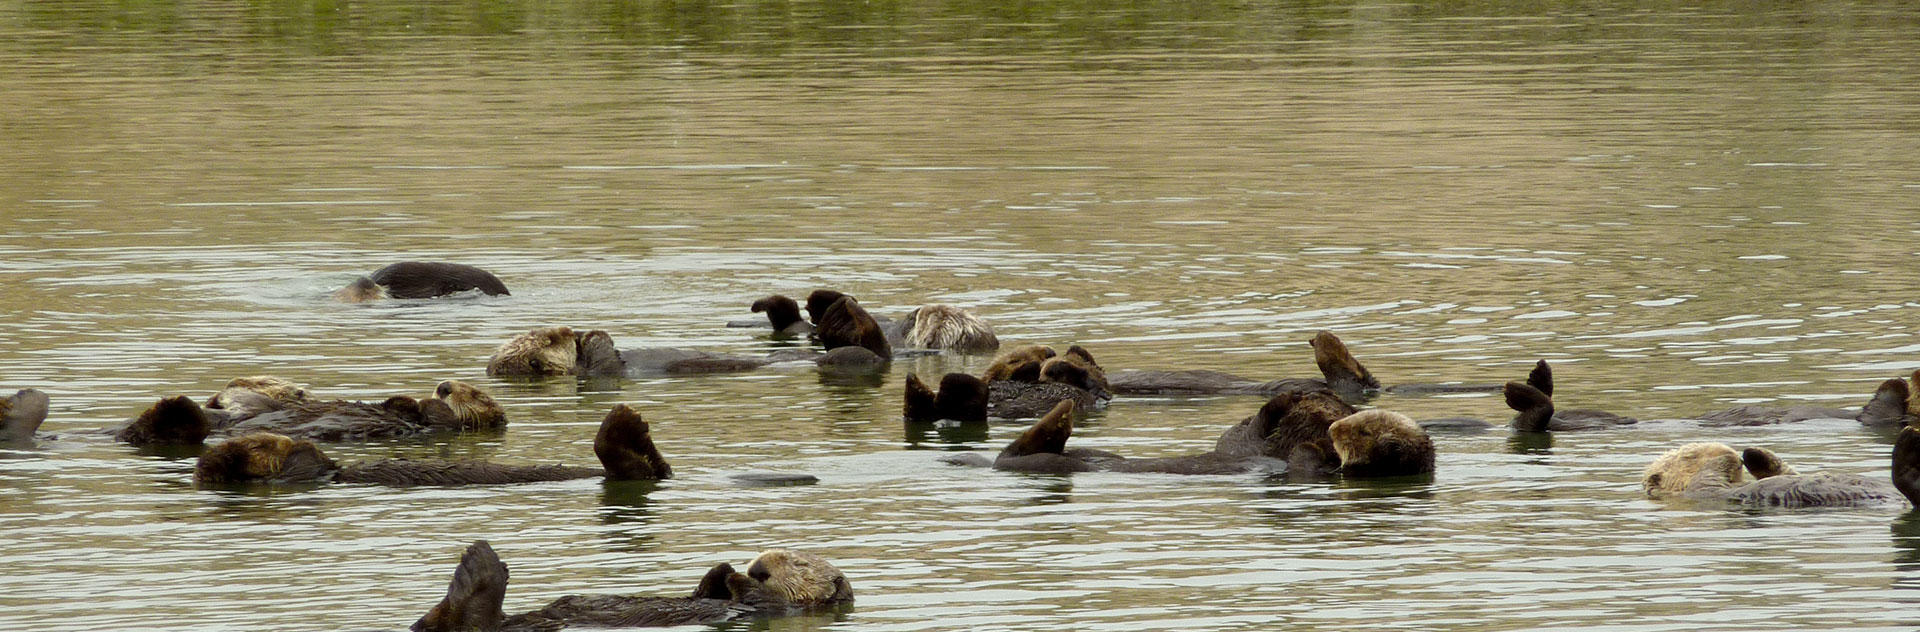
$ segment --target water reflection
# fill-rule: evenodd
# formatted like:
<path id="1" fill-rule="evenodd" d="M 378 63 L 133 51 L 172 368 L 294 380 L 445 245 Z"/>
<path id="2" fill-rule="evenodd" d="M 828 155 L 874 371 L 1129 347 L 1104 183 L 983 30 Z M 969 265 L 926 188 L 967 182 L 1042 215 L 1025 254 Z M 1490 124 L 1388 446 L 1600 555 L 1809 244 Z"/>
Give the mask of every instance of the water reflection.
<path id="1" fill-rule="evenodd" d="M 985 422 L 964 422 L 947 420 L 932 422 L 904 421 L 905 443 L 909 449 L 927 449 L 951 451 L 966 451 L 989 441 L 991 425 Z"/>

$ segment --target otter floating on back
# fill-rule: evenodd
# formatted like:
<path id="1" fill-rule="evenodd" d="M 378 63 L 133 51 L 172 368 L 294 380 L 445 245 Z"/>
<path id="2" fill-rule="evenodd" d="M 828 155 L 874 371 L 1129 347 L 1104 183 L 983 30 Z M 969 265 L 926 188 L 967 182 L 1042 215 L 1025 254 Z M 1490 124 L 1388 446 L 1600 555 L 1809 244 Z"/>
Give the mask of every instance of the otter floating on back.
<path id="1" fill-rule="evenodd" d="M 507 465 L 478 461 L 387 459 L 341 465 L 335 463 L 310 441 L 269 433 L 252 433 L 234 437 L 207 450 L 196 463 L 195 482 L 205 484 L 256 482 L 285 483 L 318 482 L 361 483 L 395 486 L 505 484 L 566 480 L 604 476 L 610 480 L 654 480 L 671 478 L 672 469 L 651 440 L 649 426 L 638 413 L 621 403 L 608 413 L 595 437 L 594 450 L 603 468 Z"/>
<path id="2" fill-rule="evenodd" d="M 504 410 L 485 392 L 465 382 L 451 380 L 440 382 L 431 398 L 419 400 L 406 396 L 393 396 L 378 404 L 333 400 L 286 403 L 233 384 L 262 380 L 270 390 L 291 383 L 277 378 L 240 378 L 212 399 L 206 409 L 185 396 L 164 398 L 127 423 L 107 430 L 118 441 L 134 444 L 198 444 L 212 434 L 272 433 L 319 441 L 349 441 L 402 437 L 437 431 L 464 431 L 498 429 L 507 424 Z"/>
<path id="3" fill-rule="evenodd" d="M 833 607 L 853 601 L 852 588 L 843 574 L 829 562 L 816 554 L 786 549 L 765 550 L 748 564 L 746 573 L 737 572 L 730 564 L 718 564 L 706 573 L 688 597 L 635 597 L 619 595 L 570 595 L 554 600 L 541 609 L 507 617 L 503 607 L 509 571 L 486 541 L 477 541 L 466 549 L 443 600 L 409 628 L 414 632 L 464 632 L 473 630 L 510 632 L 549 631 L 569 627 L 658 627 L 711 624 L 744 618 L 780 616 Z"/>
<path id="4" fill-rule="evenodd" d="M 943 350 L 964 353 L 989 353 L 999 348 L 999 342 L 990 325 L 964 309 L 947 304 L 933 304 L 917 308 L 898 320 L 869 316 L 890 347 Z M 801 317 L 799 303 L 783 295 L 772 295 L 756 301 L 749 307 L 754 313 L 767 313 L 766 323 L 751 321 L 739 323 L 729 322 L 729 326 L 748 326 L 771 325 L 776 333 L 791 335 L 812 334 L 818 336 L 822 321 L 836 302 L 849 296 L 838 291 L 821 289 L 809 294 L 806 307 L 811 323 Z"/>
<path id="5" fill-rule="evenodd" d="M 368 276 L 360 277 L 346 287 L 333 293 L 333 297 L 340 302 L 355 303 L 371 301 L 386 297 L 409 299 L 433 298 L 470 290 L 479 290 L 490 296 L 502 296 L 511 294 L 503 282 L 491 273 L 476 267 L 460 264 L 437 262 L 400 262 L 383 267 Z"/>
<path id="6" fill-rule="evenodd" d="M 1739 452 L 1722 443 L 1692 443 L 1668 452 L 1647 466 L 1641 483 L 1648 497 L 1730 501 L 1744 505 L 1777 506 L 1787 508 L 1873 505 L 1897 502 L 1902 497 L 1920 507 L 1920 432 L 1910 427 L 1903 429 L 1891 454 L 1891 485 L 1887 479 L 1871 479 L 1854 474 L 1836 473 L 1801 474 L 1765 448 L 1751 447 Z"/>
<path id="7" fill-rule="evenodd" d="M 1507 405 L 1517 413 L 1512 422 L 1513 428 L 1525 432 L 1565 431 L 1601 429 L 1637 423 L 1636 419 L 1596 410 L 1556 410 L 1551 397 L 1554 389 L 1551 369 L 1545 360 L 1538 360 L 1526 382 L 1507 382 L 1504 394 Z"/>
<path id="8" fill-rule="evenodd" d="M 1000 356 L 981 376 L 988 386 L 988 411 L 991 416 L 1006 419 L 1042 416 L 1063 399 L 1072 399 L 1081 411 L 1095 408 L 1112 397 L 1108 379 L 1102 369 L 1087 350 L 1077 345 L 1070 347 L 1065 354 L 1058 354 L 1049 346 L 1031 345 L 1014 349 Z"/>

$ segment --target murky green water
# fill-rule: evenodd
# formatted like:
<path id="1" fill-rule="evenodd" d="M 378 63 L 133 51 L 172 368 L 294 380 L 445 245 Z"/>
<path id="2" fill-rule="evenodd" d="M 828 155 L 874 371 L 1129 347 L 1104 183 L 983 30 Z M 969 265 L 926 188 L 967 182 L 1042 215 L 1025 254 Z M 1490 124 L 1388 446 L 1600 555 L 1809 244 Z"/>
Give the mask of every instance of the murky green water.
<path id="1" fill-rule="evenodd" d="M 940 467 L 931 450 L 997 450 L 1021 424 L 972 433 L 904 429 L 897 417 L 904 374 L 983 369 L 984 357 L 898 362 L 876 388 L 791 368 L 724 377 L 510 383 L 484 377 L 485 357 L 512 333 L 550 323 L 609 330 L 623 346 L 674 345 L 749 352 L 774 343 L 723 325 L 759 296 L 839 287 L 885 315 L 934 301 L 968 305 L 1014 342 L 1087 345 L 1108 368 L 1215 368 L 1263 378 L 1315 374 L 1305 338 L 1332 328 L 1387 382 L 1514 380 L 1542 356 L 1558 366 L 1561 404 L 1669 419 L 1754 402 L 1861 404 L 1877 382 L 1917 368 L 1913 287 L 1920 219 L 1920 11 L 1897 3 L 1650 3 L 590 2 L 0 2 L 0 387 L 48 390 L 58 439 L 0 457 L 0 629 L 355 629 L 404 627 L 438 599 L 464 543 L 488 538 L 511 568 L 510 613 L 570 592 L 683 593 L 706 566 L 781 545 L 822 551 L 850 576 L 859 597 L 850 613 L 771 622 L 772 629 L 1041 630 L 1576 627 L 1619 630 L 1908 627 L 1920 594 L 1920 520 L 1900 508 L 1785 513 L 1660 504 L 1638 494 L 1638 470 L 1657 453 L 1687 439 L 1769 446 L 1806 469 L 1883 473 L 1887 440 L 1847 422 L 1726 431 L 1669 423 L 1520 444 L 1503 433 L 1441 436 L 1437 480 L 1417 487 L 1122 474 L 1031 476 Z M 589 481 L 471 489 L 326 488 L 251 495 L 193 490 L 190 459 L 151 455 L 76 432 L 124 419 L 165 394 L 205 395 L 236 375 L 281 374 L 343 399 L 425 392 L 447 377 L 481 383 L 510 409 L 505 434 L 327 447 L 340 460 L 400 455 L 590 464 L 593 428 L 613 402 L 641 408 L 681 478 L 636 488 Z M 1202 451 L 1258 398 L 1119 400 L 1080 429 L 1075 441 L 1136 456 Z M 403 258 L 481 263 L 507 280 L 514 296 L 342 306 L 324 295 L 356 275 Z M 1498 397 L 1384 398 L 1374 403 L 1418 416 L 1508 416 Z M 816 473 L 815 487 L 743 488 L 726 475 L 765 469 Z"/>

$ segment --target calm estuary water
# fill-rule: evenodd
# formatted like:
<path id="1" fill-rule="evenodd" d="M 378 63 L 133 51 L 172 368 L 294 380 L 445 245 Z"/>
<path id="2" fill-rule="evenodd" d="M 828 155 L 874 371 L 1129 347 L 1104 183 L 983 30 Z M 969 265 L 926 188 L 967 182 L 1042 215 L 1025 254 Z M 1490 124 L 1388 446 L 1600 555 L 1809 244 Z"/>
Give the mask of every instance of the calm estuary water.
<path id="1" fill-rule="evenodd" d="M 937 451 L 999 449 L 1025 422 L 976 431 L 906 428 L 898 418 L 904 375 L 982 370 L 989 358 L 949 356 L 897 362 L 875 386 L 793 367 L 732 376 L 517 383 L 484 376 L 485 358 L 510 335 L 543 324 L 607 329 L 620 344 L 758 352 L 778 343 L 725 324 L 760 296 L 838 287 L 884 316 L 940 301 L 972 308 L 1012 343 L 1085 344 L 1107 368 L 1213 368 L 1264 378 L 1316 375 L 1305 339 L 1330 328 L 1385 382 L 1517 380 L 1540 357 L 1557 365 L 1561 405 L 1673 420 L 1743 403 L 1861 405 L 1879 381 L 1920 368 L 1914 292 L 1920 222 L 1920 10 L 1900 3 L 1037 2 L 188 1 L 0 2 L 0 387 L 51 393 L 50 441 L 0 454 L 0 630 L 314 630 L 403 628 L 439 599 L 464 544 L 487 538 L 513 570 L 506 610 L 525 611 L 566 593 L 683 594 L 707 566 L 782 545 L 820 551 L 849 575 L 858 599 L 848 612 L 739 626 L 785 630 L 1725 629 L 1908 628 L 1920 622 L 1920 517 L 1903 507 L 1764 512 L 1655 502 L 1638 492 L 1639 469 L 1661 451 L 1690 439 L 1770 447 L 1805 470 L 1885 473 L 1889 440 L 1849 421 L 1713 430 L 1674 420 L 1530 443 L 1496 432 L 1438 435 L 1439 473 L 1431 483 L 1397 485 L 1131 474 L 1025 475 L 940 466 Z M 594 427 L 614 402 L 640 408 L 680 477 L 642 486 L 583 481 L 485 488 L 196 491 L 189 457 L 140 451 L 81 432 L 128 418 L 163 395 L 206 396 L 233 376 L 279 374 L 341 399 L 427 394 L 443 378 L 479 383 L 509 409 L 505 433 L 325 447 L 339 461 L 402 455 L 590 465 Z M 1075 442 L 1141 457 L 1196 452 L 1262 403 L 1255 397 L 1118 400 L 1079 428 Z M 386 263 L 411 259 L 478 263 L 505 279 L 513 296 L 338 305 L 326 293 Z M 1374 402 L 1415 416 L 1509 417 L 1497 396 L 1384 397 Z M 743 488 L 727 476 L 766 469 L 817 474 L 814 486 Z"/>

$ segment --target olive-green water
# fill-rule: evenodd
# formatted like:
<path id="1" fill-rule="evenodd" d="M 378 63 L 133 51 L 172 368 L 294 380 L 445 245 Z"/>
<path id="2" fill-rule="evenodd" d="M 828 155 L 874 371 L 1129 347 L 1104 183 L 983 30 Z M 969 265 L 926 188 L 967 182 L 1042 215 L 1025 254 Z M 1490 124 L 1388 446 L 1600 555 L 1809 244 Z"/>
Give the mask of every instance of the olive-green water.
<path id="1" fill-rule="evenodd" d="M 1860 405 L 1879 381 L 1920 368 L 1914 290 L 1920 228 L 1920 8 L 1883 2 L 843 2 L 0 0 L 0 388 L 41 388 L 54 398 L 45 441 L 0 453 L 0 630 L 402 629 L 439 599 L 463 545 L 487 538 L 510 567 L 509 613 L 572 593 L 684 594 L 707 566 L 783 546 L 822 552 L 851 578 L 858 600 L 847 612 L 750 624 L 780 630 L 1754 629 L 1910 627 L 1920 620 L 1920 517 L 1903 507 L 1773 512 L 1655 502 L 1638 491 L 1639 469 L 1661 451 L 1692 439 L 1771 447 L 1804 470 L 1885 474 L 1888 439 L 1847 420 L 1729 431 L 1673 421 L 1527 443 L 1504 432 L 1436 435 L 1439 473 L 1424 485 L 1123 474 L 1033 476 L 940 466 L 937 450 L 996 450 L 1025 424 L 911 429 L 898 420 L 904 375 L 983 369 L 986 357 L 906 359 L 870 383 L 789 367 L 731 376 L 519 383 L 485 377 L 485 358 L 510 335 L 542 324 L 607 329 L 620 344 L 756 352 L 773 345 L 760 331 L 724 327 L 759 296 L 837 287 L 884 316 L 940 301 L 973 309 L 1011 343 L 1083 344 L 1108 368 L 1214 368 L 1262 378 L 1315 375 L 1306 338 L 1334 329 L 1384 382 L 1517 380 L 1540 357 L 1557 364 L 1561 405 L 1675 419 L 1743 403 Z M 680 476 L 653 486 L 571 482 L 483 488 L 195 490 L 190 456 L 136 450 L 88 433 L 176 393 L 203 398 L 237 375 L 293 377 L 327 398 L 376 399 L 462 378 L 493 392 L 512 418 L 503 434 L 323 447 L 339 461 L 400 455 L 589 464 L 597 420 L 617 401 L 639 407 Z M 1076 429 L 1075 442 L 1142 457 L 1200 451 L 1259 398 L 1119 399 Z M 477 263 L 504 278 L 513 296 L 338 305 L 326 293 L 388 262 L 414 259 Z M 1372 403 L 1418 417 L 1510 415 L 1497 396 L 1385 397 Z M 728 475 L 769 469 L 818 475 L 812 487 L 741 487 Z"/>

